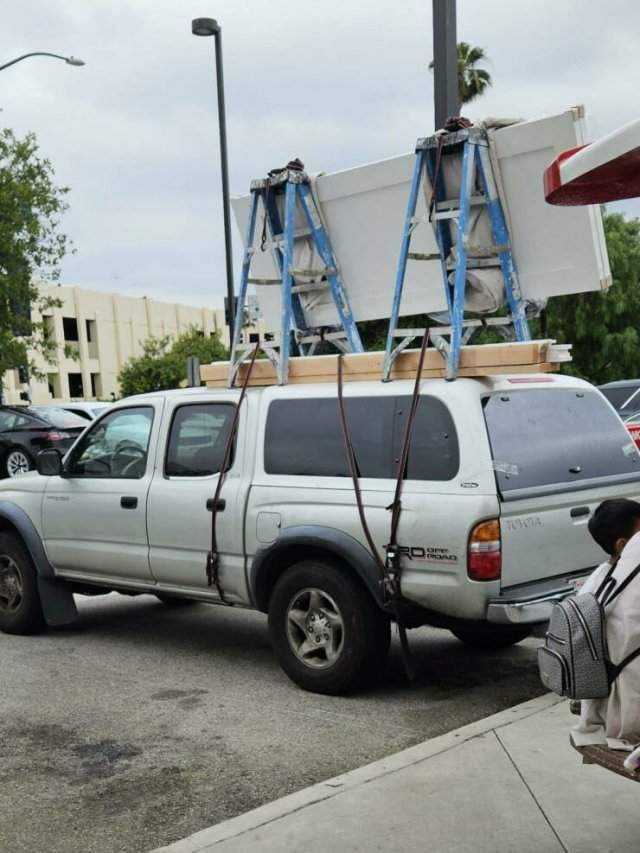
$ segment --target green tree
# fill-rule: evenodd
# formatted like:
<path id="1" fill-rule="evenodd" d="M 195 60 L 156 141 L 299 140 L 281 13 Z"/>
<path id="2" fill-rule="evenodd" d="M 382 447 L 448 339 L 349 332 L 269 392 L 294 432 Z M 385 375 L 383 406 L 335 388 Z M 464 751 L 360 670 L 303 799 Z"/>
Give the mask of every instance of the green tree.
<path id="1" fill-rule="evenodd" d="M 635 378 L 640 375 L 640 332 L 638 327 L 640 314 L 640 219 L 627 220 L 623 214 L 604 213 L 604 225 L 613 283 L 609 289 L 599 292 L 569 295 L 550 299 L 546 311 L 546 335 L 561 342 L 573 344 L 573 361 L 565 367 L 565 372 L 582 377 L 598 384 L 616 379 Z"/>
<path id="2" fill-rule="evenodd" d="M 484 93 L 486 89 L 492 85 L 492 79 L 490 73 L 482 68 L 478 67 L 480 63 L 487 61 L 487 56 L 483 48 L 473 46 L 466 42 L 458 42 L 457 47 L 458 87 L 460 103 L 465 104 L 471 102 Z"/>
<path id="3" fill-rule="evenodd" d="M 462 105 L 474 100 L 483 94 L 488 87 L 492 86 L 492 79 L 490 74 L 486 69 L 479 67 L 480 63 L 486 62 L 488 58 L 483 48 L 473 46 L 466 42 L 458 42 L 457 47 L 457 68 L 458 82 L 459 104 Z M 434 67 L 433 60 L 429 65 L 431 71 Z"/>
<path id="4" fill-rule="evenodd" d="M 59 229 L 61 216 L 68 207 L 64 200 L 69 188 L 55 186 L 53 169 L 49 161 L 39 156 L 35 135 L 29 133 L 22 139 L 17 138 L 11 129 L 0 129 L 0 382 L 5 371 L 28 365 L 34 374 L 39 373 L 29 358 L 29 352 L 39 352 L 49 361 L 53 351 L 44 323 L 40 318 L 46 310 L 60 304 L 54 297 L 41 295 L 35 281 L 56 281 L 59 276 L 59 264 L 69 247 L 69 240 Z"/>
<path id="5" fill-rule="evenodd" d="M 118 374 L 122 397 L 159 390 L 165 390 L 178 387 L 187 378 L 186 363 L 189 356 L 197 357 L 202 364 L 228 359 L 228 354 L 217 334 L 211 337 L 205 337 L 197 328 L 193 327 L 174 340 L 169 336 L 148 338 L 143 344 L 143 354 L 128 360 Z"/>

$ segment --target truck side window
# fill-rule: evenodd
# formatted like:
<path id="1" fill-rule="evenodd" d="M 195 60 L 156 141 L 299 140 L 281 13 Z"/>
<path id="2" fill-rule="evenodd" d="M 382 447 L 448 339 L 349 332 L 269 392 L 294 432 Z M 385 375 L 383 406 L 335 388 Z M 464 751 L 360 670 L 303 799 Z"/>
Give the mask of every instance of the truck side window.
<path id="1" fill-rule="evenodd" d="M 176 409 L 171 426 L 165 465 L 165 475 L 173 477 L 188 477 L 208 476 L 218 473 L 221 468 L 235 407 L 231 404 L 217 403 L 204 403 L 202 404 L 187 404 Z"/>
<path id="2" fill-rule="evenodd" d="M 349 477 L 336 398 L 275 400 L 270 406 L 267 419 L 264 454 L 266 474 Z M 346 397 L 345 402 L 346 413 L 361 477 L 391 479 L 397 476 L 397 460 L 400 454 L 406 419 L 410 404 L 410 397 L 377 396 L 373 397 Z M 451 415 L 445 405 L 437 397 L 421 396 L 415 420 L 407 470 L 407 479 L 444 481 L 454 479 L 459 469 L 459 449 L 456 431 Z"/>
<path id="3" fill-rule="evenodd" d="M 73 477 L 94 477 L 128 479 L 137 479 L 145 476 L 148 448 L 154 412 L 153 407 L 131 407 L 113 411 L 89 428 L 73 451 L 68 473 Z"/>
<path id="4" fill-rule="evenodd" d="M 265 440 L 265 472 L 271 474 L 348 477 L 349 473 L 339 417 L 338 403 L 335 398 L 304 399 L 274 400 L 268 410 Z M 345 397 L 345 408 L 361 476 L 371 478 L 392 478 L 392 445 L 394 402 L 392 397 L 380 396 L 376 397 Z"/>
<path id="5" fill-rule="evenodd" d="M 415 417 L 407 465 L 406 480 L 448 481 L 456 477 L 459 469 L 459 445 L 454 421 L 446 405 L 438 398 L 427 395 L 421 395 Z M 397 459 L 401 453 L 407 414 L 410 407 L 411 397 L 396 398 L 397 410 L 397 420 L 394 433 L 394 455 Z"/>

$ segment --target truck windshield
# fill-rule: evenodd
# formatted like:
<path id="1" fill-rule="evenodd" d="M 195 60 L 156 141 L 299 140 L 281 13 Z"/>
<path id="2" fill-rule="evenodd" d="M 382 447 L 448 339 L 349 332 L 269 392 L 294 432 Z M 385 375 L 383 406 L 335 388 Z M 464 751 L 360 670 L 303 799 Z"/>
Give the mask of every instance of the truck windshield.
<path id="1" fill-rule="evenodd" d="M 640 479 L 640 457 L 629 434 L 619 418 L 596 391 L 563 388 L 551 389 L 519 389 L 490 395 L 484 401 L 484 410 L 498 486 L 503 496 L 512 499 L 522 496 L 589 487 L 593 480 L 595 485 L 605 480 Z"/>

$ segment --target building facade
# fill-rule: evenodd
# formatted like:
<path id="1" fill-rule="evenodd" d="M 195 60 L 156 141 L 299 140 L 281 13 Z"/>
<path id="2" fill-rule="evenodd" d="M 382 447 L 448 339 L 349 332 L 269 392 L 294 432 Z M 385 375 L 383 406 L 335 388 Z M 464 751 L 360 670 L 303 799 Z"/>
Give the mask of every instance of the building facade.
<path id="1" fill-rule="evenodd" d="M 63 305 L 44 312 L 43 317 L 48 336 L 56 348 L 50 364 L 36 353 L 31 357 L 46 379 L 30 378 L 30 390 L 33 403 L 48 403 L 75 399 L 94 400 L 109 400 L 119 395 L 118 374 L 125 362 L 131 357 L 141 355 L 144 342 L 147 338 L 168 335 L 175 337 L 194 326 L 205 335 L 218 334 L 225 346 L 229 347 L 229 334 L 222 309 L 199 308 L 118 294 L 93 291 L 82 288 L 42 285 L 42 291 L 61 301 Z M 3 380 L 4 403 L 19 403 L 27 388 L 20 380 L 17 369 L 6 373 Z M 64 350 L 72 350 L 75 357 L 69 359 Z"/>

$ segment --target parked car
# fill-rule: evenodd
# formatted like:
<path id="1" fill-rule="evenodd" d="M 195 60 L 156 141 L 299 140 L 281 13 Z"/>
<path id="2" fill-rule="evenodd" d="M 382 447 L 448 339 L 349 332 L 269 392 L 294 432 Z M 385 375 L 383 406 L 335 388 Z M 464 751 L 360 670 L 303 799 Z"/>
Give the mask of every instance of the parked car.
<path id="1" fill-rule="evenodd" d="M 101 402 L 97 401 L 93 402 L 78 401 L 78 402 L 61 403 L 57 404 L 56 408 L 61 408 L 78 416 L 88 421 L 92 421 L 113 404 L 106 402 Z"/>
<path id="2" fill-rule="evenodd" d="M 271 642 L 282 668 L 300 687 L 329 694 L 347 690 L 380 671 L 389 647 L 390 627 L 397 614 L 384 597 L 379 561 L 373 558 L 362 530 L 343 445 L 335 385 L 326 383 L 250 388 L 240 410 L 233 460 L 216 509 L 219 588 L 207 576 L 212 500 L 240 391 L 191 388 L 127 398 L 89 426 L 64 459 L 53 449 L 40 453 L 37 472 L 0 485 L 0 563 L 4 568 L 0 590 L 0 628 L 11 633 L 28 633 L 77 619 L 72 592 L 151 593 L 168 602 L 178 599 L 248 607 L 267 613 Z M 404 487 L 398 537 L 403 617 L 409 628 L 427 624 L 450 629 L 459 639 L 478 648 L 497 648 L 518 642 L 548 620 L 552 603 L 567 596 L 604 556 L 588 534 L 587 522 L 595 507 L 608 496 L 640 498 L 640 458 L 622 422 L 596 388 L 571 376 L 527 376 L 422 381 Z M 409 381 L 347 383 L 344 399 L 360 472 L 364 510 L 379 557 L 383 559 L 389 535 L 396 469 L 412 388 Z"/>
<path id="3" fill-rule="evenodd" d="M 35 466 L 35 459 L 39 451 L 45 448 L 56 448 L 64 454 L 87 425 L 87 421 L 62 409 L 51 407 L 39 406 L 21 407 L 0 406 L 0 476 L 12 478 L 32 470 Z"/>
<path id="4" fill-rule="evenodd" d="M 625 380 L 610 382 L 599 386 L 599 389 L 622 417 L 635 412 L 640 408 L 640 379 L 633 380 Z"/>

